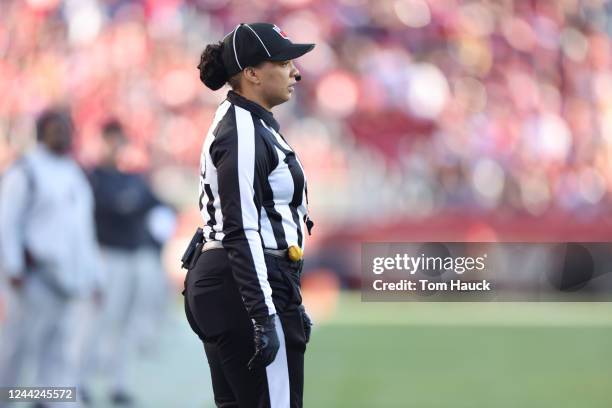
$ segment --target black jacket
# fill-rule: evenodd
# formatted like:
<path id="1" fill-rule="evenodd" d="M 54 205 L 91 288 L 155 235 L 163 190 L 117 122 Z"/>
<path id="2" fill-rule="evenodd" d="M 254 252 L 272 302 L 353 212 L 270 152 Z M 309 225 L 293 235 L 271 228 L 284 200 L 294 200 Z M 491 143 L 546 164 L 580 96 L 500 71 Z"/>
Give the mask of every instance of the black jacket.
<path id="1" fill-rule="evenodd" d="M 140 174 L 127 173 L 108 167 L 98 167 L 91 171 L 89 176 L 95 199 L 95 216 L 98 241 L 105 246 L 122 249 L 133 250 L 148 242 L 148 235 L 146 221 L 148 211 L 159 203 L 149 187 L 145 179 Z"/>

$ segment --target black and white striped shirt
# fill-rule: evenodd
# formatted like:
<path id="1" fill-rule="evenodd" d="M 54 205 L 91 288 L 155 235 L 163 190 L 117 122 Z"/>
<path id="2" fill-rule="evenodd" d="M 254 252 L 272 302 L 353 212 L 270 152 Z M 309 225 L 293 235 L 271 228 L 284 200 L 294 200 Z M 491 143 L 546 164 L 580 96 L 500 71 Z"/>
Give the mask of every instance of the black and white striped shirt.
<path id="1" fill-rule="evenodd" d="M 294 244 L 304 249 L 304 233 L 303 222 L 307 220 L 307 189 L 304 171 L 295 153 L 279 133 L 279 126 L 272 113 L 230 90 L 226 99 L 218 108 L 205 140 L 201 156 L 200 193 L 199 205 L 204 221 L 204 235 L 206 241 L 219 240 L 227 251 L 233 273 L 250 316 L 254 318 L 275 313 L 271 290 L 268 279 L 263 249 L 286 249 Z"/>

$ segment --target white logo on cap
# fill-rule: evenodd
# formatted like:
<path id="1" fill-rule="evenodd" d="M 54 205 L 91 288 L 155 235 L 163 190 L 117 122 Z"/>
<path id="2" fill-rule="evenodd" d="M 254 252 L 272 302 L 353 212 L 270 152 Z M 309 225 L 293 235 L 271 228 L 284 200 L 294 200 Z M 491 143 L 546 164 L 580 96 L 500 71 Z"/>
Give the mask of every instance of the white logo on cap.
<path id="1" fill-rule="evenodd" d="M 291 40 L 290 39 L 287 34 L 278 27 L 279 26 L 274 25 L 273 27 L 274 31 L 275 31 L 283 38 L 287 40 Z"/>

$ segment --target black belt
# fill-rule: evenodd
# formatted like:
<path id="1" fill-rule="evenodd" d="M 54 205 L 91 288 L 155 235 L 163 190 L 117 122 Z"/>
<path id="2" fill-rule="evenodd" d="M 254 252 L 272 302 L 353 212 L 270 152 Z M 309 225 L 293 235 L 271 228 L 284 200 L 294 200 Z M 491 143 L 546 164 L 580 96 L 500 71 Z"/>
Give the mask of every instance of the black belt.
<path id="1" fill-rule="evenodd" d="M 288 253 L 288 249 L 273 249 L 263 248 L 263 252 L 270 255 L 285 259 L 289 259 Z M 219 249 L 223 248 L 222 242 L 217 240 L 209 241 L 203 244 L 202 251 L 203 252 L 214 249 Z"/>

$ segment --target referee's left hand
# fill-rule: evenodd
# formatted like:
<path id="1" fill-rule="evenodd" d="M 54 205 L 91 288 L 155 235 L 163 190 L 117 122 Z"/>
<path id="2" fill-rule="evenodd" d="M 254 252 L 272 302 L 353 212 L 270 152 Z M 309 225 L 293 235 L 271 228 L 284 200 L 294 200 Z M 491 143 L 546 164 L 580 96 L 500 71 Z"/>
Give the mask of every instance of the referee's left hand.
<path id="1" fill-rule="evenodd" d="M 248 363 L 248 369 L 252 370 L 260 368 L 264 368 L 273 362 L 279 349 L 280 345 L 275 326 L 275 315 L 271 315 L 264 318 L 255 320 L 254 327 L 254 340 L 255 352 L 254 354 Z"/>

